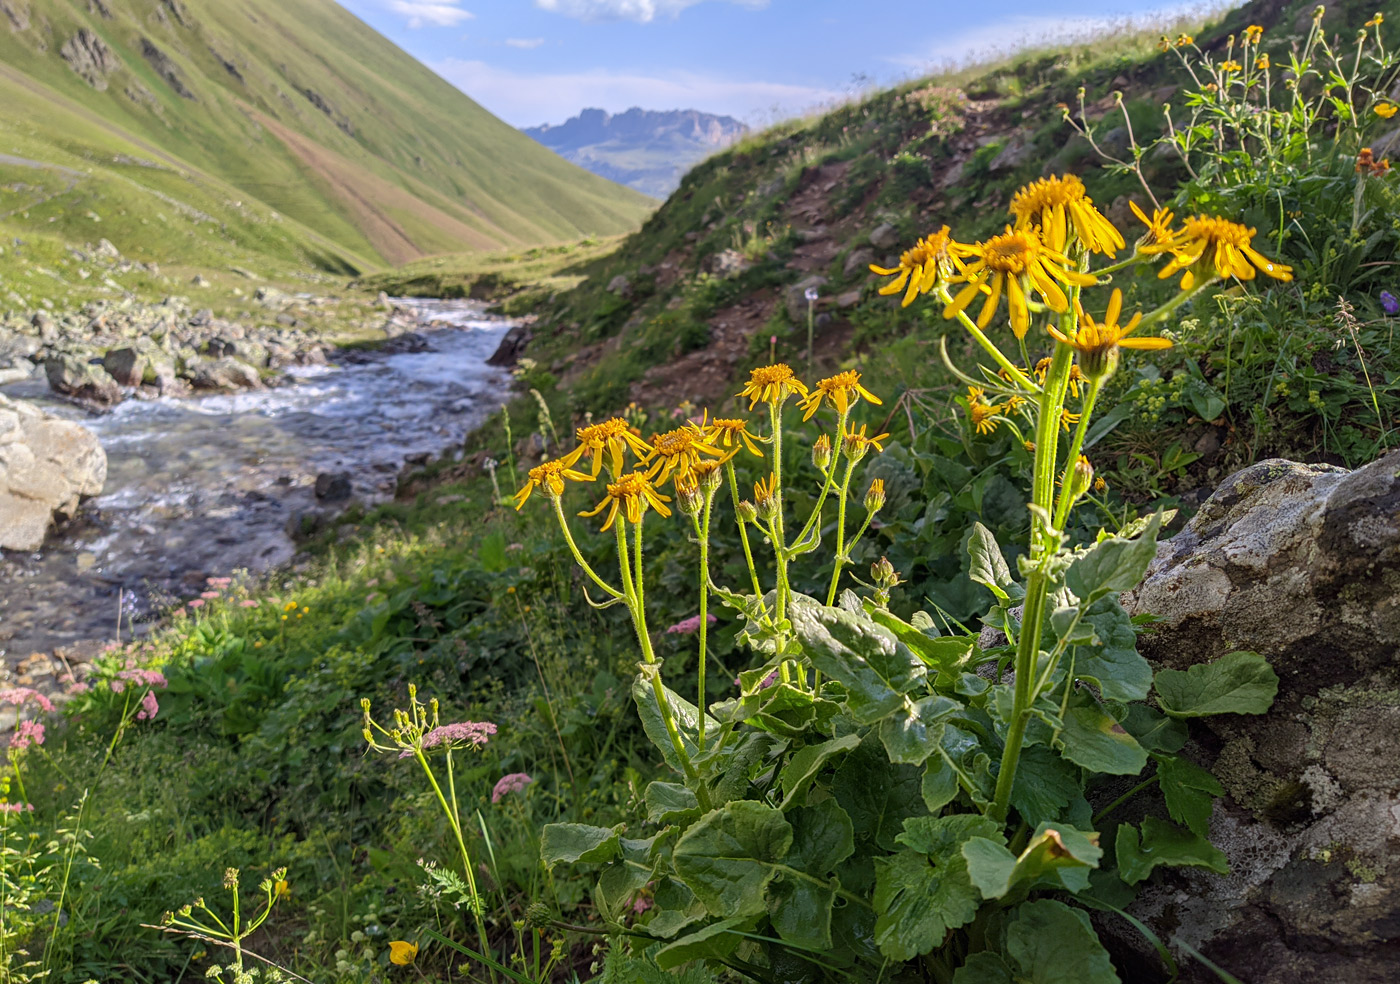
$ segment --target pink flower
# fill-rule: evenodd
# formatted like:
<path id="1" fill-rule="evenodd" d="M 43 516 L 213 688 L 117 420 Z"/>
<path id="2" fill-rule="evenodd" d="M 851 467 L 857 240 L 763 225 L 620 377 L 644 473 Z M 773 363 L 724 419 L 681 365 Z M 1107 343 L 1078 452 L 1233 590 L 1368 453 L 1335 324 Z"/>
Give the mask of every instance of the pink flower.
<path id="1" fill-rule="evenodd" d="M 462 745 L 469 745 L 474 748 L 480 748 L 488 742 L 490 736 L 496 734 L 498 728 L 494 723 L 466 721 L 437 727 L 422 736 L 421 746 L 425 750 L 442 745 L 452 748 Z M 400 758 L 410 757 L 413 753 L 407 750 L 401 753 Z"/>
<path id="2" fill-rule="evenodd" d="M 21 720 L 10 740 L 10 747 L 18 751 L 26 750 L 31 744 L 43 745 L 45 737 L 45 725 L 29 720 Z"/>
<path id="3" fill-rule="evenodd" d="M 159 706 L 157 700 L 153 691 L 147 690 L 141 701 L 142 710 L 136 714 L 136 720 L 149 720 L 154 718 L 159 711 Z"/>
<path id="4" fill-rule="evenodd" d="M 492 804 L 498 803 L 505 796 L 511 793 L 524 790 L 524 788 L 534 781 L 528 774 L 522 773 L 505 774 L 495 785 L 492 794 Z"/>
<path id="5" fill-rule="evenodd" d="M 256 608 L 260 605 L 259 601 L 251 599 L 247 599 L 240 602 L 240 607 L 245 608 Z"/>
<path id="6" fill-rule="evenodd" d="M 188 607 L 192 609 L 197 609 L 205 605 L 205 600 L 201 598 L 202 599 L 193 599 L 188 602 Z"/>
<path id="7" fill-rule="evenodd" d="M 86 693 L 91 689 L 90 685 L 85 682 L 78 682 L 68 688 L 68 692 L 73 695 L 78 695 Z"/>
<path id="8" fill-rule="evenodd" d="M 10 803 L 0 803 L 0 813 L 8 813 L 33 812 L 34 808 L 32 804 Z"/>
<path id="9" fill-rule="evenodd" d="M 201 593 L 200 597 L 203 599 L 210 600 L 220 598 L 220 591 L 212 590 Z"/>
<path id="10" fill-rule="evenodd" d="M 27 701 L 31 701 L 39 705 L 44 711 L 51 712 L 55 710 L 55 706 L 50 699 L 38 691 L 27 687 L 19 687 L 0 691 L 0 703 L 8 703 L 19 707 Z"/>
<path id="11" fill-rule="evenodd" d="M 111 691 L 116 694 L 120 694 L 124 692 L 126 684 L 121 680 L 113 680 L 110 684 Z"/>
<path id="12" fill-rule="evenodd" d="M 168 687 L 168 682 L 161 671 L 151 669 L 135 668 L 130 668 L 117 672 L 117 679 L 130 681 L 142 686 L 164 688 Z"/>
<path id="13" fill-rule="evenodd" d="M 221 588 L 228 587 L 232 582 L 232 578 L 228 577 L 211 577 L 206 579 L 206 584 L 214 588 Z"/>
<path id="14" fill-rule="evenodd" d="M 640 896 L 634 900 L 632 907 L 633 912 L 638 915 L 643 914 L 654 906 L 653 900 L 644 896 Z"/>
<path id="15" fill-rule="evenodd" d="M 681 621 L 667 628 L 666 632 L 669 634 L 686 635 L 697 633 L 700 627 L 700 615 L 695 615 Z M 717 618 L 711 614 L 707 614 L 706 618 L 709 625 L 717 624 Z"/>

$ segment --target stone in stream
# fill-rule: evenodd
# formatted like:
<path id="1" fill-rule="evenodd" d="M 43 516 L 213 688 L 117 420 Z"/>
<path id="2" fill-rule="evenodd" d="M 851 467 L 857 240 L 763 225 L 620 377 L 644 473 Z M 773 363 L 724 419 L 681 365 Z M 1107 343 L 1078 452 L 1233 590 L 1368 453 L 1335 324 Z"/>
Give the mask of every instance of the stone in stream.
<path id="1" fill-rule="evenodd" d="M 333 472 L 331 473 L 321 473 L 316 476 L 314 490 L 317 499 L 326 502 L 342 502 L 348 500 L 353 494 L 352 475 L 348 472 Z"/>
<path id="2" fill-rule="evenodd" d="M 188 369 L 192 385 L 197 389 L 229 392 L 244 389 L 262 389 L 262 382 L 257 370 L 233 358 L 219 358 L 193 364 Z"/>
<path id="3" fill-rule="evenodd" d="M 132 346 L 125 346 L 107 351 L 103 358 L 103 367 L 119 385 L 133 387 L 141 384 L 146 373 L 148 361 L 145 355 Z"/>
<path id="4" fill-rule="evenodd" d="M 1260 462 L 1227 478 L 1180 533 L 1162 544 L 1142 583 L 1123 599 L 1129 612 L 1162 618 L 1138 643 L 1145 656 L 1177 670 L 1244 648 L 1266 655 L 1280 677 L 1277 699 L 1267 715 L 1209 717 L 1193 728 L 1193 756 L 1217 775 L 1229 797 L 1216 803 L 1211 838 L 1230 858 L 1230 876 L 1178 871 L 1151 883 L 1128 910 L 1168 940 L 1180 939 L 1244 980 L 1272 984 L 1357 984 L 1395 980 L 1400 961 L 1400 451 L 1353 471 L 1277 460 Z M 1104 921 L 1129 980 L 1164 979 L 1151 947 L 1119 920 Z M 1214 982 L 1215 976 L 1180 953 L 1183 982 Z"/>
<path id="5" fill-rule="evenodd" d="M 59 394 L 103 405 L 111 405 L 121 401 L 123 394 L 117 382 L 102 366 L 90 364 L 78 356 L 67 354 L 53 355 L 46 360 L 45 369 L 50 388 Z"/>
<path id="6" fill-rule="evenodd" d="M 80 424 L 50 416 L 30 404 L 0 396 L 0 548 L 21 551 L 39 550 L 53 520 L 72 518 L 81 498 L 100 493 L 106 479 L 107 457 L 96 437 Z"/>

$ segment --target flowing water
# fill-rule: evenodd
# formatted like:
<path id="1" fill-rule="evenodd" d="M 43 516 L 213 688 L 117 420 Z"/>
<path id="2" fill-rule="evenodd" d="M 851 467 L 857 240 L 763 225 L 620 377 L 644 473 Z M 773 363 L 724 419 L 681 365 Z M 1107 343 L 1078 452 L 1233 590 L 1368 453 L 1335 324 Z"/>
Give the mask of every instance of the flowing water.
<path id="1" fill-rule="evenodd" d="M 10 661 L 41 651 L 114 636 L 121 607 L 123 631 L 167 602 L 195 596 L 206 578 L 239 570 L 264 571 L 289 561 L 295 550 L 287 525 L 298 513 L 318 508 L 314 486 L 317 473 L 349 472 L 358 501 L 390 498 L 406 457 L 447 452 L 499 405 L 505 375 L 485 363 L 510 325 L 473 302 L 401 301 L 417 313 L 428 350 L 414 353 L 356 352 L 332 366 L 288 368 L 289 386 L 191 399 L 130 400 L 96 417 L 50 397 L 41 382 L 23 382 L 0 390 L 82 422 L 97 434 L 108 456 L 108 477 L 103 493 L 91 501 L 82 516 L 35 554 L 6 554 L 0 561 L 0 653 Z"/>

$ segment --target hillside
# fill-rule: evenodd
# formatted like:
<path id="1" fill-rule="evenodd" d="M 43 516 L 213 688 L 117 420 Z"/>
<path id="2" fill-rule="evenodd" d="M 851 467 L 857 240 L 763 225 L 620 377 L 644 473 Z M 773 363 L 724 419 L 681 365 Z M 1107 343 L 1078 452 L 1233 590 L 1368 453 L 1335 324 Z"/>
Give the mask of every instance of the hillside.
<path id="1" fill-rule="evenodd" d="M 735 119 L 694 110 L 652 111 L 635 107 L 615 116 L 600 109 L 587 109 L 562 124 L 527 128 L 523 132 L 581 167 L 655 197 L 664 198 L 674 191 L 690 167 L 741 138 L 749 128 Z"/>
<path id="2" fill-rule="evenodd" d="M 568 164 L 499 120 L 330 0 L 5 0 L 0 25 L 0 185 L 12 193 L 0 201 L 0 220 L 9 231 L 87 241 L 103 235 L 139 260 L 224 262 L 243 254 L 346 272 L 448 251 L 479 250 L 621 232 L 633 227 L 652 206 L 644 197 Z M 138 212 L 142 223 L 174 224 L 165 240 L 133 225 Z"/>

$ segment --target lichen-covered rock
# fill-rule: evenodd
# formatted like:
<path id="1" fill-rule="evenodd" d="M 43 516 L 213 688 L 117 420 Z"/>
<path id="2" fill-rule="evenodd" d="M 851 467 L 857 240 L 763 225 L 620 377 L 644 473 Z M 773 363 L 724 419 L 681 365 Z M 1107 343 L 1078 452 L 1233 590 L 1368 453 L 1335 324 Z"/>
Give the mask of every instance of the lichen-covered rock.
<path id="1" fill-rule="evenodd" d="M 1400 961 L 1400 452 L 1353 471 L 1275 460 L 1259 463 L 1228 478 L 1179 535 L 1162 544 L 1140 587 L 1123 598 L 1130 612 L 1154 614 L 1163 620 L 1139 642 L 1141 651 L 1160 664 L 1180 669 L 1243 648 L 1265 654 L 1280 675 L 1280 690 L 1272 711 L 1262 717 L 1212 717 L 1196 730 L 1195 756 L 1218 776 L 1228 792 L 1212 819 L 1212 838 L 1231 860 L 1231 875 L 1177 874 L 1147 888 L 1131 910 L 1168 940 L 1180 939 L 1246 981 L 1274 984 L 1360 984 L 1395 980 Z M 1151 980 L 1152 951 L 1126 929 L 1115 943 L 1128 962 L 1140 962 L 1133 979 Z M 1215 976 L 1181 953 L 1184 981 L 1215 981 Z"/>
<path id="2" fill-rule="evenodd" d="M 60 354 L 47 359 L 45 365 L 46 376 L 51 389 L 59 394 L 101 405 L 110 405 L 120 402 L 123 396 L 120 386 L 102 366 L 89 363 L 77 356 L 69 354 Z"/>
<path id="3" fill-rule="evenodd" d="M 80 424 L 50 416 L 30 404 L 11 400 L 0 394 L 0 548 L 27 551 L 40 549 L 52 520 L 71 517 L 82 497 L 99 494 L 106 480 L 107 458 L 96 437 Z"/>

